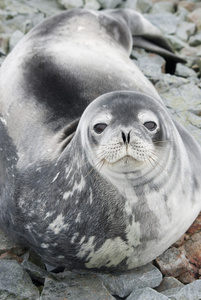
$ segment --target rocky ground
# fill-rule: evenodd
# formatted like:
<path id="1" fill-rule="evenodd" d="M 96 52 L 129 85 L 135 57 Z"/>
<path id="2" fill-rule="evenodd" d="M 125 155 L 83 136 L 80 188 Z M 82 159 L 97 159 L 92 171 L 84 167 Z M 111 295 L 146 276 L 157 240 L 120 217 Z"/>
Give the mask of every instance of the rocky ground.
<path id="1" fill-rule="evenodd" d="M 80 271 L 68 271 L 53 273 L 50 266 L 45 267 L 36 255 L 15 245 L 6 238 L 3 233 L 0 233 L 0 299 L 20 299 L 63 300 L 67 299 L 72 300 L 118 299 L 137 300 L 155 299 L 194 300 L 201 299 L 201 215 L 199 215 L 195 222 L 179 241 L 159 257 L 152 263 L 125 274 L 106 275 L 98 273 L 84 273 Z M 107 8 L 126 7 L 140 11 L 163 32 L 176 52 L 187 60 L 186 64 L 177 63 L 175 75 L 165 74 L 165 62 L 163 58 L 155 54 L 146 52 L 140 49 L 133 49 L 132 58 L 142 71 L 153 83 L 173 115 L 188 129 L 201 145 L 201 83 L 200 79 L 201 71 L 201 4 L 199 0 L 183 1 L 172 0 L 166 1 L 146 0 L 39 0 L 0 0 L 0 63 L 22 37 L 33 27 L 48 17 L 64 10 L 76 7 L 83 7 L 97 10 Z"/>

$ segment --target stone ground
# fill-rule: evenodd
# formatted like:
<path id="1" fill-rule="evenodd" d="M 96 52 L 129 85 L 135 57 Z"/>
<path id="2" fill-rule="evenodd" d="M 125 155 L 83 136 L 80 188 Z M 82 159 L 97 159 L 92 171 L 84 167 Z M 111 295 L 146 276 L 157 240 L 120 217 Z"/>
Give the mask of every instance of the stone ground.
<path id="1" fill-rule="evenodd" d="M 55 299 L 62 300 L 97 300 L 112 299 L 143 300 L 167 299 L 182 300 L 196 300 L 201 299 L 201 213 L 188 231 L 177 242 L 154 261 L 147 265 L 124 274 L 105 274 L 76 271 L 53 272 L 50 266 L 45 266 L 36 255 L 10 242 L 4 234 L 0 232 L 0 299 L 17 299 L 21 300 L 30 299 L 51 300 Z M 178 63 L 174 75 L 164 73 L 165 67 L 165 61 L 158 55 L 134 48 L 131 57 L 143 72 L 153 83 L 173 115 L 188 129 L 201 145 L 201 83 L 200 79 L 201 73 L 201 0 L 182 1 L 172 0 L 167 1 L 149 0 L 9 0 L 0 0 L 0 64 L 15 45 L 30 29 L 48 17 L 67 9 L 78 7 L 96 9 L 126 7 L 140 11 L 154 24 L 159 27 L 167 38 L 177 54 L 186 59 L 187 63 L 183 64 Z"/>

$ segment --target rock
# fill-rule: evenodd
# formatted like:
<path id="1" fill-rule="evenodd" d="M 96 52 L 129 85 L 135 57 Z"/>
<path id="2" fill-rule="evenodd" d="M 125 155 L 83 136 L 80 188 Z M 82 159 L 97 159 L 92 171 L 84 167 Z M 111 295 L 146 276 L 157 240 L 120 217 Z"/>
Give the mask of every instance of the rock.
<path id="1" fill-rule="evenodd" d="M 190 272 L 186 272 L 182 274 L 178 277 L 177 278 L 180 282 L 184 284 L 188 284 L 196 280 L 197 279 L 197 275 L 196 277 L 197 273 L 196 275 Z"/>
<path id="2" fill-rule="evenodd" d="M 162 275 L 160 271 L 154 266 L 150 263 L 146 265 L 124 273 L 116 275 L 117 274 L 110 274 L 96 273 L 96 275 L 100 278 L 104 285 L 111 294 L 116 296 L 123 297 L 127 296 L 132 292 L 135 287 L 139 288 L 150 287 L 155 287 L 159 285 L 161 283 L 162 279 Z"/>
<path id="3" fill-rule="evenodd" d="M 13 260 L 9 261 L 10 260 L 0 260 L 0 295 L 2 300 L 4 299 L 15 300 L 13 299 L 20 300 L 38 300 L 39 298 L 39 293 L 38 289 L 34 286 L 30 278 L 26 272 L 21 265 L 17 262 Z"/>
<path id="4" fill-rule="evenodd" d="M 179 120 L 195 138 L 201 145 L 201 116 L 200 118 L 201 105 L 200 101 L 201 97 L 201 89 L 192 82 L 180 86 L 176 88 L 175 87 L 168 89 L 170 90 L 160 94 L 163 99 L 164 99 L 166 106 L 170 107 L 174 112 L 174 117 Z"/>
<path id="5" fill-rule="evenodd" d="M 164 277 L 163 281 L 161 282 L 160 286 L 159 286 L 154 289 L 159 292 L 168 297 L 175 294 L 179 292 L 184 285 L 180 281 L 173 277 Z"/>
<path id="6" fill-rule="evenodd" d="M 5 33 L 1 34 L 0 35 L 0 45 L 1 51 L 0 49 L 1 54 L 6 55 L 8 53 L 9 47 L 9 40 L 10 36 L 7 34 L 3 34 Z"/>
<path id="7" fill-rule="evenodd" d="M 46 278 L 44 288 L 42 292 L 40 300 L 59 300 L 64 299 L 75 300 L 79 299 L 80 300 L 93 300 L 95 299 L 100 300 L 105 299 L 110 300 L 115 299 L 106 289 L 103 285 L 100 280 L 96 275 L 92 274 L 81 274 L 68 271 L 60 274 L 55 274 L 55 278 Z"/>
<path id="8" fill-rule="evenodd" d="M 156 262 L 163 275 L 167 276 L 171 276 L 176 277 L 184 273 L 188 268 L 189 270 L 189 264 L 186 258 L 184 253 L 177 249 L 173 247 L 171 247 L 163 253 L 163 254 L 156 258 Z"/>
<path id="9" fill-rule="evenodd" d="M 148 77 L 152 82 L 154 82 L 158 81 L 161 76 L 161 74 L 165 72 L 165 65 L 166 63 L 164 59 L 160 56 L 156 54 L 151 53 L 147 53 L 144 55 L 137 58 L 139 59 L 135 62 L 138 67 L 142 70 L 144 75 Z M 134 51 L 131 53 L 134 54 Z"/>
<path id="10" fill-rule="evenodd" d="M 9 42 L 9 51 L 13 51 L 12 50 L 18 42 L 22 39 L 24 35 L 21 31 L 17 30 L 11 35 Z"/>
<path id="11" fill-rule="evenodd" d="M 176 294 L 170 297 L 170 299 L 175 300 L 196 300 L 201 299 L 201 280 L 197 280 L 185 286 Z"/>
<path id="12" fill-rule="evenodd" d="M 201 4 L 199 3 L 196 3 L 196 1 L 179 1 L 178 6 L 184 8 L 189 11 L 193 11 L 198 8 L 199 8 Z M 198 0 L 198 2 L 201 1 L 199 0 Z"/>
<path id="13" fill-rule="evenodd" d="M 95 0 L 85 0 L 85 3 L 84 8 L 89 9 L 99 10 L 100 8 L 101 7 L 99 2 Z"/>
<path id="14" fill-rule="evenodd" d="M 195 35 L 190 37 L 189 41 L 189 45 L 192 46 L 197 46 L 201 45 L 201 33 L 199 33 Z"/>
<path id="15" fill-rule="evenodd" d="M 170 44 L 174 50 L 178 50 L 178 51 L 187 46 L 188 45 L 184 42 L 180 40 L 180 39 L 173 35 L 166 35 L 166 37 Z"/>
<path id="16" fill-rule="evenodd" d="M 144 15 L 148 20 L 162 31 L 162 33 L 169 35 L 174 34 L 176 32 L 179 21 L 180 21 L 178 17 L 177 16 L 167 12 L 165 13 L 147 14 Z"/>
<path id="17" fill-rule="evenodd" d="M 82 0 L 59 0 L 59 2 L 64 8 L 69 9 L 76 8 L 80 8 L 84 7 L 84 1 Z"/>
<path id="18" fill-rule="evenodd" d="M 58 0 L 24 0 L 29 6 L 35 9 L 39 12 L 43 13 L 44 16 L 48 17 L 60 12 L 62 12 L 62 7 L 59 5 Z"/>
<path id="19" fill-rule="evenodd" d="M 154 4 L 150 10 L 149 13 L 153 14 L 158 13 L 166 12 L 173 13 L 175 10 L 175 6 L 174 2 L 168 1 L 161 1 L 163 2 L 158 2 L 154 3 Z"/>
<path id="20" fill-rule="evenodd" d="M 188 67 L 180 63 L 177 63 L 176 67 L 175 74 L 182 77 L 189 77 L 194 76 L 196 77 L 197 75 L 195 71 Z"/>
<path id="21" fill-rule="evenodd" d="M 168 300 L 169 298 L 148 287 L 146 288 L 138 289 L 134 289 L 134 290 L 126 300 Z"/>
<path id="22" fill-rule="evenodd" d="M 201 30 L 201 8 L 199 8 L 197 9 L 192 12 L 188 14 L 187 19 L 188 20 L 195 23 L 198 30 Z"/>
<path id="23" fill-rule="evenodd" d="M 101 5 L 103 9 L 110 9 L 115 8 L 122 3 L 122 0 L 98 0 L 98 1 Z"/>
<path id="24" fill-rule="evenodd" d="M 32 7 L 29 5 L 26 4 L 28 3 L 23 3 L 22 1 L 12 0 L 7 0 L 6 7 L 4 8 L 8 11 L 14 12 L 16 14 L 33 14 L 38 12 L 38 10 L 36 8 Z"/>
<path id="25" fill-rule="evenodd" d="M 161 76 L 159 80 L 155 85 L 155 87 L 159 93 L 162 97 L 166 97 L 171 90 L 173 88 L 177 88 L 184 85 L 189 83 L 189 81 L 188 79 L 179 77 L 174 75 L 166 74 L 161 74 Z M 169 97 L 168 98 L 169 100 Z M 169 106 L 169 103 L 168 104 Z"/>
<path id="26" fill-rule="evenodd" d="M 196 25 L 194 23 L 183 21 L 181 21 L 178 25 L 176 32 L 176 36 L 183 41 L 185 41 L 185 42 L 189 39 L 190 35 L 194 34 L 196 29 Z"/>
<path id="27" fill-rule="evenodd" d="M 13 242 L 14 241 L 9 240 L 2 230 L 0 230 L 0 255 L 4 253 L 7 253 L 8 251 L 12 252 L 12 253 L 17 255 L 21 255 L 25 252 L 24 248 L 21 247 Z"/>
<path id="28" fill-rule="evenodd" d="M 30 254 L 28 251 L 23 257 L 24 259 L 21 265 L 22 265 L 27 272 L 33 280 L 35 280 L 44 284 L 45 280 L 46 277 L 50 277 L 51 275 L 51 273 L 45 270 L 43 266 L 43 269 L 42 267 L 37 265 L 38 263 L 39 262 L 34 263 L 29 260 L 30 258 Z"/>
<path id="29" fill-rule="evenodd" d="M 148 13 L 150 10 L 153 4 L 152 3 L 150 0 L 138 0 L 137 3 L 137 10 L 141 12 L 142 13 Z"/>

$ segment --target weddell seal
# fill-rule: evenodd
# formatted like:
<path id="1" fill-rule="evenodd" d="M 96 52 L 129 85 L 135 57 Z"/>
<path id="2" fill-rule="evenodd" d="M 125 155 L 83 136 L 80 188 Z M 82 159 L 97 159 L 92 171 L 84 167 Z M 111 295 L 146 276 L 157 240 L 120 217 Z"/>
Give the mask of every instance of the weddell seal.
<path id="1" fill-rule="evenodd" d="M 156 46 L 164 55 L 169 62 L 177 59 L 157 29 L 136 12 L 129 10 L 104 11 L 72 10 L 52 17 L 35 28 L 23 38 L 2 64 L 0 78 L 0 109 L 1 119 L 0 162 L 1 170 L 0 185 L 1 189 L 0 220 L 1 226 L 10 237 L 34 250 L 47 262 L 54 266 L 124 271 L 147 263 L 163 252 L 185 232 L 199 213 L 201 206 L 201 174 L 199 164 L 201 160 L 201 151 L 198 145 L 188 132 L 180 125 L 173 121 L 156 90 L 129 58 L 132 45 L 132 35 L 144 45 Z"/>

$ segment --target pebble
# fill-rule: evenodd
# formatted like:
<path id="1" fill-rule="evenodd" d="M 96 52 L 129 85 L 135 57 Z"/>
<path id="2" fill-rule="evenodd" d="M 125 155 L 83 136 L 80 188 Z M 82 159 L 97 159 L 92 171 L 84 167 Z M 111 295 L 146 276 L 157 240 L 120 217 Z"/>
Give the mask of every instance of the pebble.
<path id="1" fill-rule="evenodd" d="M 73 300 L 108 299 L 147 300 L 196 300 L 201 299 L 201 280 L 197 279 L 201 276 L 201 214 L 184 236 L 176 243 L 155 260 L 154 264 L 149 264 L 123 274 L 107 274 L 82 271 L 67 271 L 56 274 L 51 269 L 47 270 L 37 257 L 24 249 L 7 240 L 6 236 L 0 231 L 0 299 L 16 299 L 23 300 L 27 299 L 40 300 L 64 299 Z M 177 53 L 187 60 L 187 64 L 177 64 L 176 71 L 174 75 L 164 73 L 165 65 L 164 59 L 158 55 L 150 53 L 140 49 L 134 49 L 131 57 L 143 72 L 153 83 L 168 107 L 174 118 L 178 119 L 194 136 L 201 145 L 201 83 L 198 75 L 201 71 L 201 2 L 196 0 L 182 1 L 127 0 L 18 0 L 0 0 L 0 65 L 5 56 L 28 31 L 48 17 L 69 8 L 83 7 L 98 10 L 104 8 L 114 8 L 118 7 L 135 9 L 140 12 L 144 13 L 145 17 L 162 30 Z M 39 289 L 42 293 L 39 299 Z"/>

